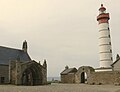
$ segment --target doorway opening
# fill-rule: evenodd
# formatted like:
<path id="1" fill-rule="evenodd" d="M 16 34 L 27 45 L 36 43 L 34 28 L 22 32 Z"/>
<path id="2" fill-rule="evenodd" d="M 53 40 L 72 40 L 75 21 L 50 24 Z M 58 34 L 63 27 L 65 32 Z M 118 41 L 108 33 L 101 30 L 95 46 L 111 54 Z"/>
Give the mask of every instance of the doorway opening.
<path id="1" fill-rule="evenodd" d="M 87 73 L 86 72 L 82 72 L 81 75 L 81 83 L 87 83 Z"/>
<path id="2" fill-rule="evenodd" d="M 28 69 L 23 73 L 22 78 L 22 84 L 25 85 L 34 85 L 33 76 L 33 71 L 30 69 Z"/>

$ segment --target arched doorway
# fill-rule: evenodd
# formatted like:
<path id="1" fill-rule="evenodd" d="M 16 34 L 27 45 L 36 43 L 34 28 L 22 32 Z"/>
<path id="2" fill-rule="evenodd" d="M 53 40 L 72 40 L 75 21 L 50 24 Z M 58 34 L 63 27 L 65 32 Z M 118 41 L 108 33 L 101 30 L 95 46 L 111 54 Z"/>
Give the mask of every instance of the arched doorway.
<path id="1" fill-rule="evenodd" d="M 34 82 L 33 80 L 34 76 L 34 75 L 33 71 L 30 69 L 26 69 L 23 74 L 22 77 L 22 84 L 25 85 L 34 85 L 33 81 Z"/>
<path id="2" fill-rule="evenodd" d="M 76 78 L 75 82 L 78 83 L 88 83 L 88 79 L 91 73 L 94 72 L 94 68 L 93 68 L 89 66 L 81 66 L 76 73 Z"/>
<path id="3" fill-rule="evenodd" d="M 87 81 L 87 73 L 86 72 L 82 72 L 81 75 L 81 83 L 86 83 Z"/>
<path id="4" fill-rule="evenodd" d="M 38 85 L 42 84 L 42 72 L 39 66 L 34 63 L 35 64 L 32 64 L 24 70 L 21 77 L 22 85 Z"/>

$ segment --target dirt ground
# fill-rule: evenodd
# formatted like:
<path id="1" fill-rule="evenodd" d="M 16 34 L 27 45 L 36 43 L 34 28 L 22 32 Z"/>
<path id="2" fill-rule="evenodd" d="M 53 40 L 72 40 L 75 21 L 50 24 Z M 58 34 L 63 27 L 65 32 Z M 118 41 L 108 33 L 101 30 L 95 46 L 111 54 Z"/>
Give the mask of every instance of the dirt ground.
<path id="1" fill-rule="evenodd" d="M 53 83 L 55 84 L 40 86 L 23 86 L 7 85 L 0 85 L 0 92 L 120 92 L 120 86 L 108 85 L 94 85 L 78 84 L 59 84 Z"/>

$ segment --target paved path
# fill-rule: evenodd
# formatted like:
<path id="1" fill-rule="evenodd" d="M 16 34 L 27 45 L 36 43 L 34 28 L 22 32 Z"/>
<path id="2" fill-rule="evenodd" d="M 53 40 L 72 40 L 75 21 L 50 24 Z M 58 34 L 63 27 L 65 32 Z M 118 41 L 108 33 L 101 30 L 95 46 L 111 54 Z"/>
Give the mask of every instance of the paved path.
<path id="1" fill-rule="evenodd" d="M 6 85 L 0 85 L 0 92 L 120 92 L 120 86 L 108 85 L 93 85 L 77 84 L 50 84 L 52 85 L 38 86 L 22 86 Z"/>

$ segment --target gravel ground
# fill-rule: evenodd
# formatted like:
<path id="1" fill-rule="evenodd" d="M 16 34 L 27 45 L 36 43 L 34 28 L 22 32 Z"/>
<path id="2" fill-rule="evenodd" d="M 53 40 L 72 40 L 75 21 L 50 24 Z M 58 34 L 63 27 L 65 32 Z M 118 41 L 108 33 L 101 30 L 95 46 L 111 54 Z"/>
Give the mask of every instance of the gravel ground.
<path id="1" fill-rule="evenodd" d="M 50 84 L 52 85 L 37 86 L 22 86 L 6 85 L 0 85 L 0 92 L 120 92 L 120 86 L 108 85 L 93 85 L 77 84 Z"/>

